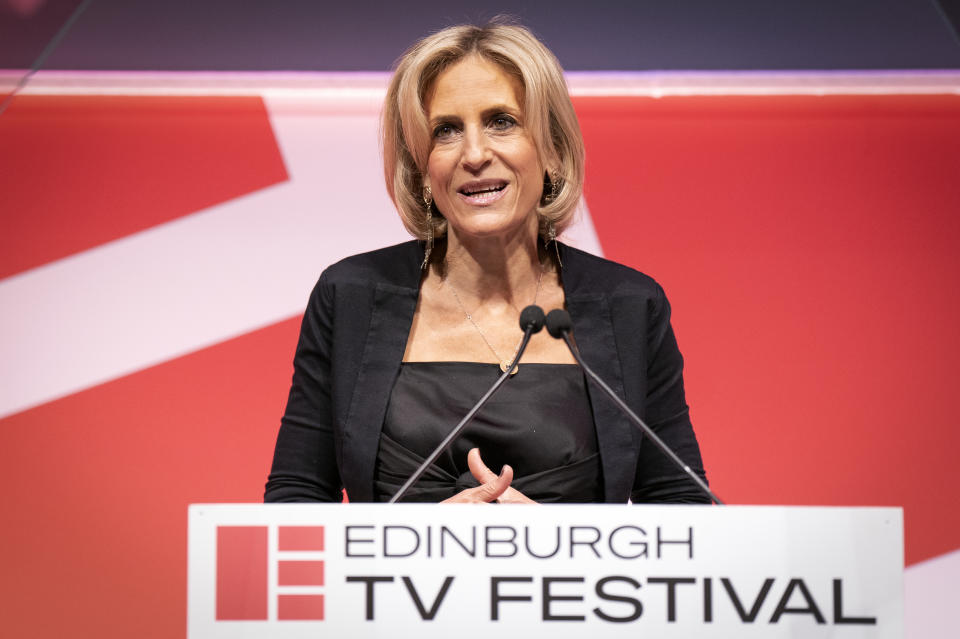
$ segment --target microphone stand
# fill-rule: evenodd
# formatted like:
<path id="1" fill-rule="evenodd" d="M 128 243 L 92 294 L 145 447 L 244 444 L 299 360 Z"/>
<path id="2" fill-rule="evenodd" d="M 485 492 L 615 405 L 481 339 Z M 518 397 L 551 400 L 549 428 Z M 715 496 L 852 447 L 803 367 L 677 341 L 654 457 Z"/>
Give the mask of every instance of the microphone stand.
<path id="1" fill-rule="evenodd" d="M 549 312 L 547 319 L 548 332 L 554 337 L 563 339 L 578 364 L 593 382 L 603 390 L 614 402 L 621 411 L 679 468 L 683 470 L 696 484 L 700 490 L 719 506 L 725 504 L 708 486 L 652 429 L 635 414 L 630 408 L 583 360 L 578 350 L 569 337 L 571 322 L 568 312 L 558 309 Z"/>
<path id="2" fill-rule="evenodd" d="M 454 442 L 473 419 L 477 413 L 511 375 L 512 371 L 518 366 L 519 361 L 527 346 L 533 333 L 537 332 L 543 328 L 543 310 L 536 306 L 527 306 L 521 314 L 521 324 L 524 330 L 524 334 L 516 355 L 507 371 L 502 373 L 498 379 L 476 404 L 450 432 L 401 487 L 388 503 L 395 503 L 404 497 L 409 490 L 421 477 L 426 470 Z"/>

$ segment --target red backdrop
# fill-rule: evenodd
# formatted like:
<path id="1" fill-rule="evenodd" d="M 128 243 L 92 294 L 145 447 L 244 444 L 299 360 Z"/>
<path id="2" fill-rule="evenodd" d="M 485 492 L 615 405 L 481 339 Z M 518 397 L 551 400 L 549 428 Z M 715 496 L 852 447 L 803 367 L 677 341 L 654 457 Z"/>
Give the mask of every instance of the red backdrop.
<path id="1" fill-rule="evenodd" d="M 960 481 L 953 459 L 959 443 L 952 404 L 958 358 L 960 209 L 960 97 L 836 96 L 832 97 L 596 98 L 576 100 L 588 149 L 587 203 L 605 255 L 656 276 L 671 298 L 678 337 L 687 362 L 687 393 L 712 485 L 729 503 L 904 505 L 908 564 L 960 548 L 960 512 L 951 493 Z M 0 625 L 7 636 L 180 637 L 185 629 L 186 507 L 190 502 L 259 501 L 289 380 L 299 318 L 292 319 L 0 419 L 0 461 L 7 517 L 0 533 Z M 261 100 L 243 98 L 77 98 L 20 96 L 0 121 L 0 175 L 4 190 L 0 259 L 5 282 L 30 268 L 288 178 Z M 126 186 L 118 193 L 103 177 L 118 170 Z"/>

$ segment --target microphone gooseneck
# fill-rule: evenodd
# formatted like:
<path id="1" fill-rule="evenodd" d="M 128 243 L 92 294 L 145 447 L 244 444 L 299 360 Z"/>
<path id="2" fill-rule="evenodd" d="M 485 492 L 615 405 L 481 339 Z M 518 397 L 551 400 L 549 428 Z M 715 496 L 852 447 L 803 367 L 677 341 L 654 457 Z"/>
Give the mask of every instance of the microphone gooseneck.
<path id="1" fill-rule="evenodd" d="M 539 306 L 531 305 L 524 308 L 520 316 L 520 328 L 524 331 L 521 343 L 508 370 L 504 371 L 490 388 L 464 417 L 450 432 L 401 487 L 388 503 L 395 503 L 404 497 L 409 490 L 421 477 L 426 470 L 454 442 L 473 419 L 476 414 L 511 375 L 512 371 L 518 366 L 519 361 L 527 346 L 532 335 L 543 329 L 545 319 L 543 310 Z"/>
<path id="2" fill-rule="evenodd" d="M 578 350 L 571 340 L 569 334 L 572 327 L 572 321 L 568 312 L 562 309 L 554 309 L 547 314 L 545 322 L 548 331 L 553 338 L 563 339 L 578 364 L 591 380 L 612 399 L 619 409 L 679 468 L 685 472 L 696 484 L 700 490 L 719 506 L 724 504 L 716 494 L 712 492 L 706 483 L 644 422 L 629 407 L 583 360 Z"/>

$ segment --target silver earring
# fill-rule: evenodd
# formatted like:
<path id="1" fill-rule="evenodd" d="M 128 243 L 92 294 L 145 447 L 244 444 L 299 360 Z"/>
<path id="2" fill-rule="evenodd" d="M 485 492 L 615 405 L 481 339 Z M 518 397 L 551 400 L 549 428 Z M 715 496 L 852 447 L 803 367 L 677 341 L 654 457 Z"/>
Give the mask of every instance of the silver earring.
<path id="1" fill-rule="evenodd" d="M 551 202 L 555 201 L 559 194 L 561 187 L 561 185 L 559 177 L 551 176 L 551 187 L 550 200 Z"/>
<path id="2" fill-rule="evenodd" d="M 421 266 L 422 270 L 427 268 L 433 247 L 434 239 L 434 233 L 432 221 L 432 207 L 433 201 L 431 187 L 425 186 L 423 194 L 423 199 L 426 210 L 427 234 L 423 262 Z"/>

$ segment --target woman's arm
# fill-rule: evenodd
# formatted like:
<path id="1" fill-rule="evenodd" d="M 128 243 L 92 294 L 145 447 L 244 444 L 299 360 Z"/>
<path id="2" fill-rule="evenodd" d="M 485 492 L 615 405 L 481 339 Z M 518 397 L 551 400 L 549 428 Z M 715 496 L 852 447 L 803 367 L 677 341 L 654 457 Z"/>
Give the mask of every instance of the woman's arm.
<path id="1" fill-rule="evenodd" d="M 657 434 L 696 474 L 705 479 L 705 475 L 698 445 L 689 416 L 689 410 L 685 400 L 683 380 L 683 360 L 670 321 L 670 306 L 661 287 L 657 286 L 657 297 L 651 301 L 646 345 L 648 356 L 647 381 L 644 416 L 646 422 Z M 710 500 L 682 470 L 678 468 L 652 443 L 644 441 L 640 445 L 638 465 L 631 498 L 634 503 L 709 503 Z"/>
<path id="2" fill-rule="evenodd" d="M 342 484 L 336 460 L 336 448 L 331 397 L 331 374 L 332 322 L 334 310 L 332 286 L 322 274 L 312 293 L 304 315 L 294 361 L 294 373 L 286 407 L 277 439 L 272 468 L 265 487 L 264 502 L 277 502 L 342 501 Z"/>

